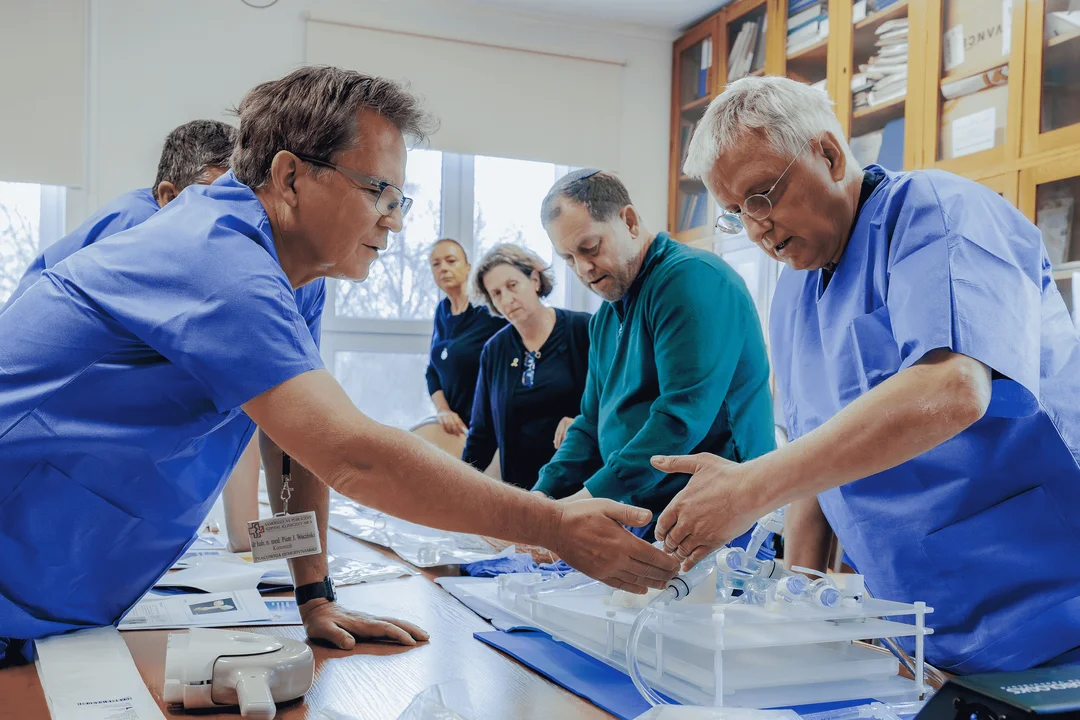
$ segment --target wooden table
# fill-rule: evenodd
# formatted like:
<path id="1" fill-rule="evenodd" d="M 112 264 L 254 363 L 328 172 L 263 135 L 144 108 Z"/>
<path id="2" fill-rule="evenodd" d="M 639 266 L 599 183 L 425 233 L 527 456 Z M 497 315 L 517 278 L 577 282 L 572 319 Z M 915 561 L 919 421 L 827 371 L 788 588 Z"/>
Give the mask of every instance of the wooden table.
<path id="1" fill-rule="evenodd" d="M 312 644 L 316 657 L 315 684 L 302 701 L 280 706 L 277 718 L 284 720 L 314 719 L 323 707 L 360 720 L 394 720 L 408 705 L 414 696 L 432 685 L 459 678 L 466 682 L 474 711 L 470 720 L 608 719 L 612 716 L 543 678 L 520 663 L 471 637 L 474 632 L 492 630 L 491 626 L 461 604 L 432 581 L 437 576 L 457 573 L 453 567 L 423 570 L 421 576 L 339 588 L 339 600 L 347 607 L 378 615 L 389 615 L 412 621 L 430 633 L 431 641 L 413 648 L 379 644 L 358 644 L 353 651 L 345 652 Z M 162 701 L 167 631 L 136 631 L 123 634 L 144 681 L 168 718 L 239 718 L 238 710 L 220 713 L 199 711 L 197 715 L 171 710 Z M 0 670 L 0 720 L 49 720 L 44 694 L 33 665 Z M 395 555 L 331 531 L 330 552 L 382 552 L 397 560 Z M 304 639 L 303 627 L 267 627 L 254 630 L 261 633 Z"/>

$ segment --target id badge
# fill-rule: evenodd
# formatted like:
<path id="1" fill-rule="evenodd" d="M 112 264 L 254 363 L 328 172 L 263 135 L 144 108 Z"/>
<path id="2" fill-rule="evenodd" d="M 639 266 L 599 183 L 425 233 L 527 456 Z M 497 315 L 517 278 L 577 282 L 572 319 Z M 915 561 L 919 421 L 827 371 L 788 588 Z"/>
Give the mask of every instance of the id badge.
<path id="1" fill-rule="evenodd" d="M 320 541 L 315 512 L 309 511 L 303 513 L 284 515 L 248 522 L 248 530 L 253 561 L 257 563 L 271 560 L 296 558 L 320 553 L 322 549 Z"/>

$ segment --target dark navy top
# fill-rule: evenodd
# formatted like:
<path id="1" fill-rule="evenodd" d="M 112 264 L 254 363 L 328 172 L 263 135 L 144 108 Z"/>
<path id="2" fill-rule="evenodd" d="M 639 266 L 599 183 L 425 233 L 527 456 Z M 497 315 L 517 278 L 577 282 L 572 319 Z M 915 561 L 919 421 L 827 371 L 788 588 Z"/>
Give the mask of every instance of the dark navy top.
<path id="1" fill-rule="evenodd" d="M 589 331 L 589 313 L 556 309 L 556 324 L 536 357 L 532 386 L 527 388 L 523 381 L 527 351 L 517 330 L 511 326 L 504 327 L 485 345 L 481 357 L 469 435 L 461 459 L 482 470 L 487 467 L 498 448 L 503 481 L 531 490 L 539 475 L 539 471 L 554 455 L 554 434 L 563 417 L 577 417 L 588 374 Z"/>
<path id="2" fill-rule="evenodd" d="M 426 375 L 429 395 L 442 390 L 452 411 L 459 415 L 463 422 L 470 426 L 470 417 L 479 368 L 480 356 L 485 344 L 494 334 L 507 325 L 505 319 L 493 317 L 486 307 L 471 305 L 461 314 L 453 316 L 449 298 L 444 298 L 436 309 L 429 364 Z"/>

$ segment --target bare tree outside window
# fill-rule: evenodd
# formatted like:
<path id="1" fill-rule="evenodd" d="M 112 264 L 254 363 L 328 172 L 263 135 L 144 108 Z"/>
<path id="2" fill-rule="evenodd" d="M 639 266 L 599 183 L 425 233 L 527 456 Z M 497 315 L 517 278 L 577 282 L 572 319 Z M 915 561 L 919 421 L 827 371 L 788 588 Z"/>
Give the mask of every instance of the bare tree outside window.
<path id="1" fill-rule="evenodd" d="M 0 306 L 4 303 L 16 288 L 26 269 L 39 251 L 40 186 L 29 184 L 0 182 Z"/>
<path id="2" fill-rule="evenodd" d="M 414 198 L 413 208 L 404 220 L 403 231 L 390 235 L 388 248 L 372 266 L 369 277 L 362 283 L 339 282 L 336 289 L 335 314 L 340 317 L 397 320 L 419 320 L 432 318 L 440 295 L 431 273 L 428 256 L 431 246 L 441 236 L 442 192 L 442 153 L 430 150 L 410 150 L 408 158 L 407 180 L 403 189 L 406 196 Z"/>
<path id="3" fill-rule="evenodd" d="M 555 254 L 540 220 L 540 205 L 549 188 L 565 172 L 565 168 L 548 163 L 492 157 L 474 156 L 474 206 L 473 235 L 475 257 L 479 258 L 496 244 L 509 243 L 524 247 L 534 252 L 552 266 L 556 279 L 555 289 L 546 301 L 557 307 L 567 307 L 569 296 L 565 263 Z"/>

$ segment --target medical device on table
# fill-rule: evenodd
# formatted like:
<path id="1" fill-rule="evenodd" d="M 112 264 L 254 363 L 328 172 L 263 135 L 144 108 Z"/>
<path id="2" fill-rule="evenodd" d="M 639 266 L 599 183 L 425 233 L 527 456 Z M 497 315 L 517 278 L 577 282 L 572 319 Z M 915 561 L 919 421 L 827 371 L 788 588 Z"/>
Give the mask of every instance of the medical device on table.
<path id="1" fill-rule="evenodd" d="M 860 576 L 808 576 L 787 571 L 780 562 L 759 560 L 755 553 L 769 533 L 783 529 L 782 509 L 760 519 L 747 548 L 720 548 L 688 571 L 670 580 L 664 591 L 650 591 L 645 607 L 633 604 L 638 598 L 589 581 L 578 573 L 555 580 L 530 575 L 504 576 L 489 583 L 470 584 L 462 590 L 506 611 L 524 626 L 534 627 L 630 675 L 640 693 L 652 704 L 666 703 L 666 696 L 688 705 L 769 708 L 869 698 L 885 702 L 913 701 L 923 695 L 923 642 L 933 631 L 925 626 L 925 615 L 933 611 L 923 603 L 907 604 L 865 597 Z M 897 637 L 914 637 L 916 680 L 900 677 L 898 660 L 885 651 L 856 641 Z"/>
<path id="2" fill-rule="evenodd" d="M 164 700 L 168 703 L 182 704 L 185 709 L 208 708 L 239 705 L 242 717 L 260 720 L 271 720 L 276 714 L 276 704 L 301 697 L 310 689 L 314 678 L 314 659 L 312 651 L 306 644 L 287 638 L 266 636 L 245 632 L 194 628 L 186 633 L 170 633 L 165 666 Z"/>

